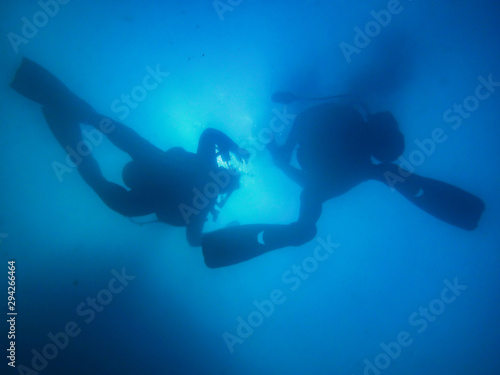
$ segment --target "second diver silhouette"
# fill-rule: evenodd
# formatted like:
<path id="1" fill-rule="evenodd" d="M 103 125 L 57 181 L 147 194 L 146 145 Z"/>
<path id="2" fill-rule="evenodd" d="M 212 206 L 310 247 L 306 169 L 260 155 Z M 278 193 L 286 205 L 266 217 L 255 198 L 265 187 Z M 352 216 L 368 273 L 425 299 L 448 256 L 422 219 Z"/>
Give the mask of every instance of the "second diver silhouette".
<path id="1" fill-rule="evenodd" d="M 178 147 L 163 151 L 141 137 L 133 130 L 120 123 L 98 113 L 87 103 L 75 95 L 58 79 L 43 67 L 28 59 L 24 58 L 10 86 L 19 93 L 43 106 L 42 111 L 51 131 L 59 143 L 67 152 L 84 180 L 109 208 L 127 217 L 143 216 L 155 213 L 160 221 L 174 226 L 185 227 L 188 241 L 191 246 L 200 246 L 203 227 L 209 213 L 217 220 L 217 208 L 222 206 L 234 190 L 238 189 L 240 184 L 238 171 L 234 168 L 218 167 L 217 157 L 231 165 L 231 153 L 239 161 L 246 160 L 247 156 L 244 150 L 222 132 L 211 128 L 206 129 L 200 137 L 197 152 L 192 153 Z M 84 143 L 80 123 L 90 125 L 102 131 L 114 145 L 131 156 L 132 160 L 123 168 L 123 180 L 129 189 L 105 179 L 96 160 L 92 155 L 90 147 Z M 212 188 L 204 197 L 206 187 Z M 75 150 L 83 151 L 81 156 Z"/>
<path id="2" fill-rule="evenodd" d="M 485 207 L 481 199 L 455 186 L 408 172 L 393 163 L 404 152 L 404 138 L 393 115 L 389 112 L 367 114 L 366 118 L 352 106 L 342 106 L 332 103 L 325 103 L 309 108 L 297 116 L 286 142 L 281 148 L 272 142 L 269 149 L 277 166 L 289 177 L 303 188 L 300 198 L 300 211 L 298 220 L 288 225 L 254 224 L 222 229 L 203 236 L 203 250 L 207 266 L 220 267 L 242 262 L 270 251 L 287 246 L 299 246 L 313 239 L 316 234 L 316 223 L 320 218 L 323 203 L 345 193 L 364 181 L 371 180 L 379 181 L 396 190 L 415 205 L 435 217 L 458 227 L 468 230 L 475 229 Z M 301 169 L 290 166 L 292 153 L 298 146 L 296 158 Z M 279 94 L 275 99 L 285 98 L 289 102 L 298 98 L 292 94 Z"/>

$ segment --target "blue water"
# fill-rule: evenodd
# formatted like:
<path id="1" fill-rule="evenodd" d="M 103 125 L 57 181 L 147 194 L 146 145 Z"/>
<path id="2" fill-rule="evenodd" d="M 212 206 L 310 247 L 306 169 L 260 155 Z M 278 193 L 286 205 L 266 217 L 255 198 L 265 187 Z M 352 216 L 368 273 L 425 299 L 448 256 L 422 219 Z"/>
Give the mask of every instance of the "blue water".
<path id="1" fill-rule="evenodd" d="M 1 373 L 40 374 L 399 374 L 500 374 L 499 313 L 499 197 L 500 90 L 498 84 L 475 94 L 482 79 L 500 82 L 498 5 L 489 0 L 424 2 L 415 1 L 219 1 L 217 10 L 212 1 L 63 1 L 44 16 L 41 4 L 55 4 L 50 1 L 5 0 L 1 2 L 0 139 L 1 184 L 0 257 L 6 281 L 8 260 L 16 260 L 16 370 L 3 355 Z M 51 135 L 38 106 L 7 87 L 24 55 L 48 68 L 99 111 L 123 122 L 163 149 L 178 146 L 195 152 L 199 136 L 208 124 L 255 148 L 251 170 L 216 221 L 206 225 L 206 231 L 221 228 L 235 220 L 241 223 L 288 223 L 297 219 L 300 189 L 275 167 L 257 137 L 279 113 L 297 114 L 312 103 L 291 104 L 284 109 L 269 99 L 276 89 L 312 96 L 357 93 L 373 111 L 390 110 L 398 120 L 406 141 L 405 161 L 417 147 L 415 141 L 430 138 L 436 128 L 442 128 L 447 138 L 415 165 L 415 173 L 457 185 L 484 199 L 487 207 L 476 231 L 465 231 L 435 219 L 380 183 L 370 181 L 325 204 L 318 226 L 318 238 L 338 244 L 327 259 L 311 264 L 318 240 L 296 248 L 286 248 L 231 267 L 208 269 L 199 248 L 188 247 L 184 229 L 158 224 L 138 226 L 107 208 L 75 172 L 65 174 L 61 183 L 52 169 L 53 162 L 64 162 L 65 153 Z M 93 150 L 108 179 L 121 183 L 121 168 L 129 159 L 106 140 Z M 142 84 L 150 69 L 169 73 L 132 108 L 118 110 L 116 101 Z M 442 117 L 456 103 L 470 109 L 453 121 Z M 2 352 L 9 348 L 6 323 L 2 327 Z M 88 298 L 98 297 L 107 304 L 90 307 Z M 292 273 L 297 265 L 309 269 L 300 278 Z M 122 271 L 131 276 L 121 284 L 114 280 Z M 374 24 L 374 13 L 392 16 Z M 373 35 L 369 39 L 357 37 L 358 29 Z M 291 124 L 287 124 L 278 139 L 283 142 Z M 23 31 L 26 20 L 40 25 Z M 51 333 L 59 338 L 59 348 L 54 346 Z"/>

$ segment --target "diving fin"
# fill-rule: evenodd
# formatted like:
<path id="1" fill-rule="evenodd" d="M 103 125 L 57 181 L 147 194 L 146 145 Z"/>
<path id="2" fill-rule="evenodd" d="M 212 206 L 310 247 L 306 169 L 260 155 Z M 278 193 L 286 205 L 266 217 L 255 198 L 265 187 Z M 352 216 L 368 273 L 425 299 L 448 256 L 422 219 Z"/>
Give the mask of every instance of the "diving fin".
<path id="1" fill-rule="evenodd" d="M 57 109 L 60 113 L 65 112 L 80 120 L 86 119 L 89 111 L 94 112 L 93 108 L 86 102 L 76 95 L 56 77 L 43 67 L 27 58 L 23 58 L 23 60 L 15 75 L 14 80 L 10 83 L 10 87 L 22 95 L 40 104 L 45 107 Z"/>
<path id="2" fill-rule="evenodd" d="M 241 225 L 229 227 L 218 230 L 205 234 L 202 239 L 202 249 L 206 265 L 210 268 L 217 268 L 236 264 L 253 258 L 273 250 L 286 246 L 278 241 L 271 240 L 269 244 L 265 244 L 261 238 L 264 234 L 270 238 L 279 236 L 272 236 L 275 234 L 280 236 L 290 229 L 290 225 L 252 224 L 250 225 Z"/>
<path id="3" fill-rule="evenodd" d="M 396 180 L 393 187 L 407 199 L 415 205 L 431 215 L 443 221 L 460 228 L 467 230 L 474 230 L 478 225 L 478 223 L 485 209 L 485 203 L 478 197 L 462 189 L 447 183 L 413 174 L 407 172 L 409 176 L 402 181 Z M 399 177 L 398 166 L 391 164 L 385 166 L 387 172 L 392 173 Z M 386 179 L 385 183 L 391 186 Z"/>

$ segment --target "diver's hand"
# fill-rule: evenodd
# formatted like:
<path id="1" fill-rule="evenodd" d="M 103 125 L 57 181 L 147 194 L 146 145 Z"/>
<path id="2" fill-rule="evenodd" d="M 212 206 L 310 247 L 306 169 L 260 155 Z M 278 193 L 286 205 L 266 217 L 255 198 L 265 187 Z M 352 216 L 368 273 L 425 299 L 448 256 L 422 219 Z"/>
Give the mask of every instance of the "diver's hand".
<path id="1" fill-rule="evenodd" d="M 244 148 L 237 146 L 237 151 L 236 149 L 235 155 L 236 159 L 241 163 L 248 163 L 250 158 L 250 151 Z"/>
<path id="2" fill-rule="evenodd" d="M 244 148 L 239 147 L 235 142 L 231 147 L 220 149 L 219 150 L 220 153 L 223 161 L 227 162 L 231 161 L 231 156 L 230 154 L 231 152 L 239 163 L 248 163 L 250 156 L 250 152 Z"/>

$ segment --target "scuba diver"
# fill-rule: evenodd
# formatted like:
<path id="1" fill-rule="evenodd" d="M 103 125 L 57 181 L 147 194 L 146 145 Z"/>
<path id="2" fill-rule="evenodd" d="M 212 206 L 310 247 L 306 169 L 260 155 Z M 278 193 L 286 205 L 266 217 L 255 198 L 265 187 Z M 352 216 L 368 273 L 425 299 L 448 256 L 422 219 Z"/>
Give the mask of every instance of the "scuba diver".
<path id="1" fill-rule="evenodd" d="M 276 166 L 303 188 L 300 198 L 300 210 L 298 220 L 288 225 L 255 224 L 217 230 L 204 236 L 202 247 L 207 265 L 214 267 L 220 267 L 241 262 L 282 247 L 299 246 L 308 242 L 316 236 L 316 224 L 321 215 L 323 203 L 347 192 L 364 181 L 376 180 L 394 189 L 415 205 L 435 217 L 465 230 L 472 230 L 476 228 L 485 206 L 481 199 L 455 186 L 408 172 L 393 163 L 401 156 L 405 149 L 404 138 L 393 115 L 388 111 L 370 114 L 361 102 L 361 112 L 353 105 L 344 106 L 329 102 L 313 106 L 298 115 L 284 145 L 278 148 L 274 140 L 268 147 Z M 305 98 L 289 93 L 278 93 L 273 94 L 273 102 L 288 103 Z M 295 149 L 299 169 L 290 164 Z M 347 96 L 341 95 L 332 97 L 310 99 L 320 100 Z"/>
<path id="2" fill-rule="evenodd" d="M 177 147 L 163 151 L 141 137 L 133 130 L 96 112 L 89 104 L 78 97 L 51 73 L 31 60 L 24 58 L 10 86 L 22 95 L 42 105 L 43 114 L 53 134 L 59 143 L 68 153 L 83 179 L 109 208 L 127 217 L 135 217 L 155 214 L 161 222 L 180 227 L 186 227 L 187 240 L 191 246 L 200 246 L 203 228 L 210 212 L 216 221 L 218 211 L 240 184 L 238 171 L 232 167 L 231 161 L 245 162 L 247 158 L 245 150 L 240 148 L 225 134 L 215 129 L 207 128 L 200 137 L 196 154 Z M 69 151 L 87 147 L 83 142 L 80 124 L 87 124 L 103 132 L 116 147 L 129 154 L 132 159 L 123 169 L 123 180 L 129 189 L 105 179 L 97 162 L 90 152 L 76 160 L 75 155 Z M 220 167 L 217 159 L 222 160 L 229 168 Z"/>

